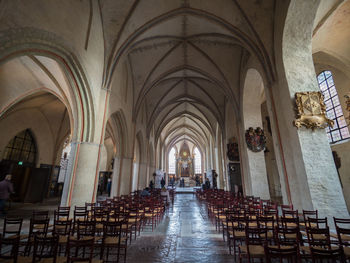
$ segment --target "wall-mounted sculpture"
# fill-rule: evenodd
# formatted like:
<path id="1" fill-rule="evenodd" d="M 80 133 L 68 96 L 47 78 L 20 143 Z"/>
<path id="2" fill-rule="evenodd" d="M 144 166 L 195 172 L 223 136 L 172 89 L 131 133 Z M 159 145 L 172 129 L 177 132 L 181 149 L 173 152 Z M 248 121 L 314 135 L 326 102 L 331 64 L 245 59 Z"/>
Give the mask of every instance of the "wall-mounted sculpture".
<path id="1" fill-rule="evenodd" d="M 266 141 L 266 137 L 265 137 L 263 129 L 262 129 L 259 127 L 258 127 L 254 130 L 251 126 L 250 128 L 246 130 L 245 135 L 246 142 L 249 149 L 254 152 L 259 152 L 264 150 L 265 149 Z"/>
<path id="2" fill-rule="evenodd" d="M 324 129 L 328 126 L 333 127 L 334 123 L 333 121 L 327 118 L 326 113 L 326 107 L 324 103 L 323 95 L 319 92 L 299 92 L 295 94 L 297 115 L 297 119 L 292 123 L 298 128 L 304 126 L 313 130 L 316 128 Z"/>

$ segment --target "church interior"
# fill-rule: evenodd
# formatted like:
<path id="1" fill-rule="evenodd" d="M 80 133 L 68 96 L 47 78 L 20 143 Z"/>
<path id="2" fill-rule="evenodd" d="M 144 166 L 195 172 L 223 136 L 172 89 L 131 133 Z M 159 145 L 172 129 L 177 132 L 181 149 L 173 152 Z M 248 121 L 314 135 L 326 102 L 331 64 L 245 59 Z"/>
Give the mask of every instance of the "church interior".
<path id="1" fill-rule="evenodd" d="M 36 0 L 0 0 L 0 214 L 0 246 L 0 261 L 13 262 L 29 262 L 39 250 L 68 263 L 71 250 L 83 245 L 92 247 L 91 253 L 82 253 L 89 262 L 241 262 L 251 262 L 256 257 L 269 262 L 271 254 L 305 261 L 327 255 L 343 262 L 350 260 L 350 132 L 350 0 L 78 0 Z M 285 254 L 280 251 L 282 231 L 299 231 Z M 11 222 L 20 222 L 20 231 L 9 239 L 6 230 Z M 85 235 L 90 226 L 95 236 L 89 244 L 78 232 L 83 228 Z M 46 244 L 58 247 L 55 256 L 36 248 Z M 313 230 L 326 231 L 319 244 L 314 239 Z M 46 221 L 34 227 L 38 215 L 44 216 Z M 62 224 L 70 230 L 63 234 L 57 225 Z M 1 184 L 12 184 L 13 190 L 6 190 Z M 260 243 L 252 243 L 254 233 Z M 320 245 L 325 252 L 317 251 Z M 249 226 L 254 219 L 255 227 Z"/>

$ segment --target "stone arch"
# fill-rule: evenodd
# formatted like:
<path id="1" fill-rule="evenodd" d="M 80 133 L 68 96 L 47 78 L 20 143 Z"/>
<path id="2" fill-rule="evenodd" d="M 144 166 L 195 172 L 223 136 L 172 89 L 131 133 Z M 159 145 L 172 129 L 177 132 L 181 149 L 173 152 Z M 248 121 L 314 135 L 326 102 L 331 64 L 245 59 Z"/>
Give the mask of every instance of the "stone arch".
<path id="1" fill-rule="evenodd" d="M 52 59 L 60 65 L 71 87 L 70 94 L 74 100 L 74 105 L 72 105 L 73 113 L 73 119 L 78 121 L 75 125 L 76 129 L 73 135 L 73 140 L 84 141 L 91 141 L 94 134 L 94 124 L 95 115 L 93 105 L 93 100 L 91 94 L 89 84 L 79 60 L 73 53 L 71 48 L 60 38 L 54 34 L 46 31 L 32 28 L 20 28 L 16 29 L 12 29 L 0 32 L 0 65 L 16 57 L 27 55 L 40 55 Z"/>

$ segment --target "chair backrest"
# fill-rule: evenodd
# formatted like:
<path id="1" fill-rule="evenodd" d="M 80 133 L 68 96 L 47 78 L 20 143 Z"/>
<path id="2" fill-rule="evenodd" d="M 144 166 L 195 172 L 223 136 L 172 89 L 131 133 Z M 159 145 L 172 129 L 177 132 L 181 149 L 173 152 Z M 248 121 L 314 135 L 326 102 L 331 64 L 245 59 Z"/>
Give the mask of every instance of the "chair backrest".
<path id="1" fill-rule="evenodd" d="M 54 220 L 56 221 L 63 220 L 67 220 L 69 219 L 69 215 L 70 213 L 68 209 L 68 211 L 66 210 L 55 210 L 54 213 Z"/>
<path id="2" fill-rule="evenodd" d="M 78 221 L 79 220 L 87 220 L 88 216 L 88 211 L 84 209 L 83 211 L 83 209 L 79 210 L 81 209 L 76 209 L 75 211 L 74 209 L 73 218 L 74 222 Z"/>
<path id="3" fill-rule="evenodd" d="M 299 226 L 299 218 L 297 217 L 298 218 L 286 217 L 281 217 L 279 220 L 281 224 L 282 227 L 286 229 L 287 228 L 299 228 L 297 229 L 301 228 Z"/>
<path id="4" fill-rule="evenodd" d="M 310 227 L 306 227 L 306 231 L 309 245 L 312 246 L 324 247 L 329 248 L 331 247 L 330 238 L 329 228 L 328 227 L 324 228 L 318 228 Z"/>
<path id="5" fill-rule="evenodd" d="M 289 228 L 277 227 L 276 230 L 276 240 L 278 245 L 281 246 L 299 246 L 301 238 L 301 234 L 299 229 L 298 227 L 294 228 Z"/>
<path id="6" fill-rule="evenodd" d="M 103 223 L 103 238 L 110 237 L 118 237 L 120 242 L 120 238 L 122 233 L 122 228 L 123 224 L 127 224 L 127 221 L 125 220 L 120 220 L 122 221 L 117 221 L 111 222 L 107 221 Z"/>
<path id="7" fill-rule="evenodd" d="M 293 205 L 292 204 L 288 205 L 285 205 L 281 204 L 280 206 L 281 210 L 293 210 Z"/>
<path id="8" fill-rule="evenodd" d="M 276 224 L 276 220 L 275 220 L 274 216 L 260 216 L 257 218 L 258 224 L 258 226 L 262 228 L 266 228 L 269 231 L 274 231 L 275 229 Z"/>
<path id="9" fill-rule="evenodd" d="M 278 210 L 276 209 L 265 209 L 263 213 L 265 216 L 273 216 L 277 222 L 278 220 Z"/>
<path id="10" fill-rule="evenodd" d="M 296 246 L 280 247 L 272 246 L 266 246 L 266 244 L 264 248 L 265 252 L 266 262 L 273 262 L 273 260 L 279 259 L 281 263 L 284 260 L 289 260 L 286 262 L 291 262 L 295 263 L 300 262 L 299 259 L 299 254 L 298 247 Z"/>
<path id="11" fill-rule="evenodd" d="M 328 222 L 327 217 L 323 218 L 317 218 L 307 217 L 306 224 L 307 227 L 312 228 L 327 228 L 328 226 Z"/>
<path id="12" fill-rule="evenodd" d="M 282 212 L 283 217 L 284 217 L 298 218 L 299 217 L 298 210 L 289 210 L 289 209 L 287 210 L 283 209 Z"/>
<path id="13" fill-rule="evenodd" d="M 342 228 L 338 226 L 336 226 L 336 228 L 338 239 L 340 245 L 350 247 L 350 229 L 348 228 Z"/>
<path id="14" fill-rule="evenodd" d="M 333 217 L 335 225 L 335 226 L 339 226 L 345 228 L 345 227 L 350 229 L 350 219 L 339 218 Z"/>
<path id="15" fill-rule="evenodd" d="M 321 261 L 322 263 L 325 259 L 327 263 L 328 262 L 331 260 L 333 261 L 331 262 L 336 262 L 340 261 L 341 262 L 345 262 L 344 257 L 344 252 L 342 247 L 340 247 L 336 249 L 324 249 L 312 247 L 310 249 L 313 262 L 317 262 Z"/>
<path id="16" fill-rule="evenodd" d="M 94 246 L 94 237 L 82 239 L 75 239 L 71 237 L 68 238 L 68 239 L 66 251 L 67 259 L 67 263 L 78 262 L 87 262 L 91 263 L 93 258 Z"/>
<path id="17" fill-rule="evenodd" d="M 45 219 L 49 218 L 49 211 L 44 211 L 34 210 L 32 214 L 32 218 L 35 219 L 40 219 L 38 220 Z"/>
<path id="18" fill-rule="evenodd" d="M 336 228 L 339 242 L 344 245 L 349 246 L 350 246 L 350 235 L 349 230 L 350 232 L 350 219 L 338 218 L 333 217 L 334 220 L 334 224 Z"/>
<path id="19" fill-rule="evenodd" d="M 246 239 L 246 243 L 248 246 L 249 248 L 249 245 L 259 245 L 263 246 L 266 242 L 267 244 L 267 229 L 263 228 L 250 227 L 246 226 L 245 231 Z"/>
<path id="20" fill-rule="evenodd" d="M 3 237 L 5 237 L 5 238 L 10 236 L 17 235 L 19 236 L 21 232 L 23 221 L 23 219 L 21 218 L 7 218 L 7 216 L 4 220 L 3 231 Z"/>
<path id="21" fill-rule="evenodd" d="M 45 236 L 47 235 L 49 224 L 49 218 L 38 219 L 36 218 L 31 218 L 30 221 L 29 236 L 32 237 L 36 234 L 39 234 Z"/>
<path id="22" fill-rule="evenodd" d="M 58 206 L 58 207 L 57 211 L 62 212 L 68 212 L 69 214 L 70 210 L 70 206 Z"/>
<path id="23" fill-rule="evenodd" d="M 78 219 L 77 224 L 77 235 L 78 239 L 80 239 L 86 237 L 94 237 L 96 232 L 96 222 L 94 221 L 79 221 Z"/>
<path id="24" fill-rule="evenodd" d="M 303 214 L 304 222 L 306 222 L 308 218 L 308 217 L 313 218 L 318 218 L 318 210 L 303 210 Z"/>
<path id="25" fill-rule="evenodd" d="M 70 234 L 72 225 L 72 221 L 70 218 L 69 220 L 59 221 L 54 220 L 54 228 L 53 232 L 58 235 L 66 236 Z"/>
<path id="26" fill-rule="evenodd" d="M 2 260 L 12 260 L 13 262 L 17 262 L 18 251 L 19 249 L 20 236 L 18 235 L 12 238 L 6 238 L 1 235 L 0 236 L 0 262 L 2 262 Z"/>
<path id="27" fill-rule="evenodd" d="M 58 246 L 58 237 L 57 235 L 47 236 L 43 236 L 36 234 L 34 237 L 34 243 L 33 258 L 33 262 L 38 262 L 42 259 L 52 259 L 51 263 L 55 263 L 57 258 Z"/>

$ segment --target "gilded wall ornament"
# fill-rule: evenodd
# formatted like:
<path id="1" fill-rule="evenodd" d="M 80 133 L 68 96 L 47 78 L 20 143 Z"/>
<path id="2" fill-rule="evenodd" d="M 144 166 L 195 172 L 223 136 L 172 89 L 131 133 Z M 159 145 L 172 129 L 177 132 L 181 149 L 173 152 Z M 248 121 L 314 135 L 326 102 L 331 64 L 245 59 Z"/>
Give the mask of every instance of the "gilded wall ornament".
<path id="1" fill-rule="evenodd" d="M 316 128 L 324 129 L 328 126 L 333 127 L 334 123 L 333 121 L 327 118 L 326 113 L 326 107 L 324 103 L 323 95 L 319 92 L 299 92 L 295 94 L 297 115 L 297 119 L 292 123 L 298 128 L 304 126 L 313 130 Z"/>
<path id="2" fill-rule="evenodd" d="M 258 127 L 254 130 L 251 126 L 250 128 L 246 130 L 245 135 L 246 142 L 249 149 L 254 152 L 259 152 L 264 150 L 265 149 L 266 141 L 266 137 L 265 137 L 263 129 L 262 129 L 259 127 Z"/>

